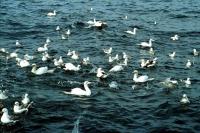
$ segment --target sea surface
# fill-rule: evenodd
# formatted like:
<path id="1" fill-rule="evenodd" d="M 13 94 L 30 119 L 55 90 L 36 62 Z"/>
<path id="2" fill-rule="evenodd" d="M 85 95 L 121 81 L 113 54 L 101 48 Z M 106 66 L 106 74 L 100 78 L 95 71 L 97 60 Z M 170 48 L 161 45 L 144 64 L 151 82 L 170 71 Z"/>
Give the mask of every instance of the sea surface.
<path id="1" fill-rule="evenodd" d="M 36 63 L 39 67 L 46 66 L 50 68 L 55 68 L 53 61 L 43 62 L 41 53 L 37 52 L 37 48 L 43 46 L 48 36 L 51 41 L 48 47 L 48 53 L 54 58 L 63 57 L 64 62 L 71 62 L 78 65 L 83 57 L 90 57 L 90 62 L 94 65 L 81 65 L 81 70 L 77 72 L 68 72 L 58 67 L 53 74 L 35 75 L 31 73 L 31 66 L 26 68 L 20 68 L 16 63 L 14 58 L 10 59 L 6 58 L 9 54 L 0 53 L 0 90 L 7 90 L 8 99 L 0 100 L 1 104 L 8 109 L 10 115 L 13 115 L 19 121 L 13 125 L 0 125 L 0 133 L 98 133 L 155 133 L 160 132 L 191 133 L 200 131 L 200 60 L 200 56 L 193 57 L 192 51 L 195 47 L 200 52 L 200 0 L 25 0 L 0 0 L 0 48 L 4 48 L 10 53 L 17 49 L 18 56 L 22 59 L 25 53 L 37 57 L 29 62 Z M 108 63 L 108 55 L 105 54 L 102 49 L 113 48 L 112 55 L 118 54 L 122 62 L 122 52 L 128 53 L 128 66 L 124 67 L 123 71 L 110 74 L 106 80 L 98 80 L 93 66 L 102 67 L 107 73 L 116 63 Z M 34 103 L 29 109 L 28 113 L 19 115 L 14 115 L 13 110 L 14 101 L 21 101 L 22 97 L 26 92 Z M 93 83 L 89 85 L 92 92 L 91 96 L 86 96 L 82 97 L 71 95 L 65 95 L 62 91 L 69 91 L 73 88 L 78 87 L 83 87 L 83 82 L 87 80 Z M 146 74 L 155 80 L 142 84 L 134 84 L 132 71 L 138 70 L 140 75 Z M 140 59 L 144 58 L 147 59 L 157 57 L 157 64 L 154 68 L 140 69 Z M 146 49 L 141 49 L 137 44 L 144 42 L 148 42 L 150 38 L 154 39 L 153 46 L 156 54 L 152 57 Z M 87 28 L 86 22 L 94 19 L 106 22 L 107 26 L 102 29 L 92 28 Z M 160 82 L 170 77 L 180 82 L 175 88 L 171 89 L 166 88 Z M 75 61 L 66 55 L 69 49 L 77 51 L 81 59 Z M 184 92 L 188 97 L 191 103 L 186 105 L 181 105 L 180 101 Z M 188 88 L 179 80 L 184 80 L 190 76 L 192 84 Z M 71 29 L 71 34 L 64 40 L 61 39 L 61 34 L 65 33 L 66 29 Z M 134 28 L 138 28 L 136 35 L 131 35 L 123 32 Z M 110 88 L 109 85 L 112 81 L 117 81 L 119 88 Z M 47 17 L 47 12 L 53 12 L 53 9 L 57 11 L 56 17 Z M 24 48 L 16 48 L 15 43 L 17 39 L 22 44 Z M 185 68 L 188 59 L 192 60 L 192 65 L 190 69 Z M 181 37 L 175 42 L 169 38 L 177 34 Z M 174 59 L 170 59 L 168 55 L 174 51 L 176 51 L 176 55 Z M 59 24 L 61 31 L 54 30 Z"/>

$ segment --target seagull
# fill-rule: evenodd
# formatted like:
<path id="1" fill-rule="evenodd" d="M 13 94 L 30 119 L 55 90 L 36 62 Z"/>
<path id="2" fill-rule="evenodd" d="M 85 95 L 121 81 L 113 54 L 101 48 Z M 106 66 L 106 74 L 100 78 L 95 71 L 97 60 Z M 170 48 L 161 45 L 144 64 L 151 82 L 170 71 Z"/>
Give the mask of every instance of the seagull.
<path id="1" fill-rule="evenodd" d="M 171 78 L 166 78 L 165 81 L 161 82 L 159 82 L 165 86 L 163 87 L 169 88 L 173 88 L 177 87 L 178 83 L 178 81 L 176 80 L 171 80 Z"/>
<path id="2" fill-rule="evenodd" d="M 25 54 L 24 57 L 24 59 L 28 61 L 29 60 L 33 60 L 34 58 L 35 57 L 27 54 Z"/>
<path id="3" fill-rule="evenodd" d="M 49 37 L 48 38 L 47 36 L 46 42 L 48 45 L 51 41 Z"/>
<path id="4" fill-rule="evenodd" d="M 183 94 L 182 99 L 180 101 L 181 104 L 186 104 L 190 103 L 190 102 L 186 94 Z"/>
<path id="5" fill-rule="evenodd" d="M 147 68 L 155 66 L 157 60 L 157 56 L 156 58 L 150 60 L 146 60 L 146 61 L 143 59 L 141 59 L 141 65 L 140 63 L 141 68 L 147 67 Z"/>
<path id="6" fill-rule="evenodd" d="M 116 81 L 112 81 L 109 85 L 110 88 L 117 89 L 119 88 L 118 83 Z"/>
<path id="7" fill-rule="evenodd" d="M 56 29 L 56 31 L 59 31 L 60 30 L 60 26 L 57 26 Z"/>
<path id="8" fill-rule="evenodd" d="M 72 52 L 69 48 L 67 55 L 68 56 L 72 56 Z"/>
<path id="9" fill-rule="evenodd" d="M 152 46 L 152 41 L 154 41 L 154 40 L 150 38 L 149 41 L 150 42 L 141 42 L 140 44 L 136 44 L 144 48 L 151 48 Z"/>
<path id="10" fill-rule="evenodd" d="M 0 52 L 8 54 L 8 51 L 4 48 L 0 48 Z"/>
<path id="11" fill-rule="evenodd" d="M 152 47 L 149 49 L 149 54 L 152 55 L 156 54 L 155 53 L 155 52 Z"/>
<path id="12" fill-rule="evenodd" d="M 64 33 L 69 36 L 71 33 L 70 29 L 69 29 Z"/>
<path id="13" fill-rule="evenodd" d="M 99 78 L 103 78 L 101 79 L 106 78 L 107 78 L 108 74 L 106 74 L 104 70 L 101 69 L 103 68 L 98 68 L 97 70 L 97 74 L 95 75 Z"/>
<path id="14" fill-rule="evenodd" d="M 21 100 L 22 103 L 25 107 L 29 104 L 30 100 L 28 96 L 29 96 L 28 93 L 24 93 L 26 94 L 23 96 L 22 102 Z"/>
<path id="15" fill-rule="evenodd" d="M 195 49 L 193 49 L 193 54 L 194 56 L 198 56 L 199 54 L 199 52 Z"/>
<path id="16" fill-rule="evenodd" d="M 82 62 L 85 66 L 86 65 L 90 64 L 90 58 L 89 57 L 84 57 L 86 58 L 83 58 Z"/>
<path id="17" fill-rule="evenodd" d="M 124 31 L 129 34 L 135 35 L 136 33 L 137 28 L 134 28 L 133 31 L 127 30 L 128 31 Z"/>
<path id="18" fill-rule="evenodd" d="M 187 63 L 186 64 L 186 68 L 190 68 L 192 64 L 190 60 L 188 59 Z"/>
<path id="19" fill-rule="evenodd" d="M 115 72 L 122 71 L 124 69 L 122 65 L 116 65 L 110 69 L 109 72 Z"/>
<path id="20" fill-rule="evenodd" d="M 77 55 L 75 51 L 72 51 L 72 55 L 71 58 L 75 60 L 79 59 L 78 53 Z"/>
<path id="21" fill-rule="evenodd" d="M 169 54 L 169 56 L 171 59 L 175 59 L 174 58 L 176 54 L 175 50 L 173 53 Z"/>
<path id="22" fill-rule="evenodd" d="M 65 67 L 63 69 L 67 71 L 79 71 L 81 67 L 80 65 L 75 66 L 74 64 L 70 63 L 65 63 Z"/>
<path id="23" fill-rule="evenodd" d="M 124 59 L 128 58 L 128 56 L 125 52 L 121 53 L 123 54 L 123 59 Z"/>
<path id="24" fill-rule="evenodd" d="M 54 12 L 49 12 L 47 15 L 47 16 L 52 17 L 52 16 L 56 16 L 56 10 L 52 11 Z"/>
<path id="25" fill-rule="evenodd" d="M 19 40 L 16 40 L 16 47 L 22 47 L 22 46 L 19 42 Z"/>
<path id="26" fill-rule="evenodd" d="M 175 35 L 172 37 L 171 36 L 171 40 L 175 40 L 174 41 L 179 39 L 179 36 L 177 34 Z"/>
<path id="27" fill-rule="evenodd" d="M 113 57 L 109 56 L 108 62 L 111 63 L 116 60 L 119 60 L 119 57 L 117 53 L 115 57 Z"/>
<path id="28" fill-rule="evenodd" d="M 86 90 L 84 90 L 80 88 L 74 88 L 70 91 L 72 92 L 63 91 L 63 93 L 68 94 L 70 94 L 80 96 L 90 96 L 91 95 L 91 91 L 88 86 L 88 85 L 92 83 L 88 81 L 85 81 L 84 84 L 84 89 Z"/>
<path id="29" fill-rule="evenodd" d="M 108 48 L 110 49 L 103 49 L 104 53 L 109 54 L 111 54 L 112 50 L 112 47 Z"/>
<path id="30" fill-rule="evenodd" d="M 14 108 L 13 109 L 15 114 L 20 114 L 24 112 L 27 112 L 28 110 L 28 108 L 24 108 L 18 104 L 20 103 L 16 101 L 14 105 Z"/>
<path id="31" fill-rule="evenodd" d="M 47 48 L 48 44 L 49 43 L 45 43 L 43 47 L 39 47 L 37 50 L 39 52 L 44 52 L 48 50 L 48 46 Z"/>
<path id="32" fill-rule="evenodd" d="M 47 73 L 52 73 L 56 70 L 54 69 L 50 70 L 49 71 L 47 66 L 43 67 L 41 67 L 37 69 L 37 65 L 36 64 L 32 64 L 32 68 L 31 72 L 35 74 L 36 75 L 41 75 Z"/>
<path id="33" fill-rule="evenodd" d="M 18 50 L 13 51 L 15 52 L 10 53 L 9 58 L 17 58 L 18 56 L 17 52 Z"/>
<path id="34" fill-rule="evenodd" d="M 143 83 L 149 81 L 154 80 L 154 78 L 150 78 L 146 75 L 143 75 L 138 77 L 138 71 L 136 70 L 135 69 L 133 73 L 134 73 L 133 81 L 136 83 Z"/>
<path id="35" fill-rule="evenodd" d="M 4 90 L 5 91 L 0 90 L 0 100 L 3 100 L 8 98 L 7 94 L 6 96 L 6 91 Z"/>
<path id="36" fill-rule="evenodd" d="M 30 64 L 27 60 L 18 58 L 16 58 L 17 64 L 19 66 L 23 68 L 26 67 L 30 66 Z"/>
<path id="37" fill-rule="evenodd" d="M 184 82 L 186 87 L 189 87 L 191 85 L 191 81 L 189 77 L 185 80 L 180 80 L 183 82 Z"/>
<path id="38" fill-rule="evenodd" d="M 17 120 L 12 120 L 10 114 L 9 116 L 7 108 L 3 108 L 2 110 L 3 114 L 1 118 L 1 122 L 4 124 L 15 123 L 16 121 Z"/>

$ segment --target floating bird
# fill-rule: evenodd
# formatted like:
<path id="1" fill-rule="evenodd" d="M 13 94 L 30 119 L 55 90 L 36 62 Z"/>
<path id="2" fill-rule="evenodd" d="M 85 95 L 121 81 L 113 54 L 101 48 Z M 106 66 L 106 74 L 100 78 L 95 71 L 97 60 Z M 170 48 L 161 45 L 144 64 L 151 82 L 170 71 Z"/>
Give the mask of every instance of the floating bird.
<path id="1" fill-rule="evenodd" d="M 119 87 L 117 82 L 116 81 L 112 81 L 109 85 L 110 88 L 114 89 L 118 89 Z"/>
<path id="2" fill-rule="evenodd" d="M 155 55 L 155 52 L 152 47 L 149 49 L 149 54 L 151 55 Z"/>
<path id="3" fill-rule="evenodd" d="M 6 54 L 10 53 L 4 48 L 0 48 L 0 52 L 4 53 L 8 53 Z"/>
<path id="4" fill-rule="evenodd" d="M 41 75 L 47 73 L 52 73 L 56 70 L 54 69 L 50 70 L 49 71 L 47 66 L 43 67 L 41 67 L 37 69 L 37 65 L 36 64 L 32 64 L 32 68 L 31 72 L 37 75 Z"/>
<path id="5" fill-rule="evenodd" d="M 186 87 L 189 87 L 191 85 L 191 81 L 189 77 L 185 80 L 180 80 L 183 82 L 184 82 Z"/>
<path id="6" fill-rule="evenodd" d="M 7 94 L 6 96 L 6 91 L 4 90 L 5 91 L 0 90 L 0 100 L 3 100 L 8 98 Z"/>
<path id="7" fill-rule="evenodd" d="M 128 56 L 125 52 L 121 53 L 123 54 L 123 59 L 124 59 L 128 58 Z"/>
<path id="8" fill-rule="evenodd" d="M 27 112 L 28 110 L 28 108 L 25 108 L 19 105 L 19 102 L 16 101 L 14 105 L 14 108 L 13 109 L 15 114 L 20 114 L 24 112 Z"/>
<path id="9" fill-rule="evenodd" d="M 69 36 L 71 33 L 70 29 L 69 29 L 64 33 Z"/>
<path id="10" fill-rule="evenodd" d="M 199 52 L 195 49 L 193 49 L 193 54 L 194 56 L 198 56 L 199 54 Z"/>
<path id="11" fill-rule="evenodd" d="M 48 50 L 48 46 L 47 48 L 48 44 L 49 43 L 45 43 L 43 47 L 39 47 L 37 50 L 39 52 L 44 52 Z"/>
<path id="12" fill-rule="evenodd" d="M 79 71 L 81 67 L 80 65 L 75 66 L 74 64 L 70 63 L 65 63 L 65 67 L 63 69 L 67 71 Z"/>
<path id="13" fill-rule="evenodd" d="M 17 52 L 18 50 L 13 51 L 15 52 L 10 53 L 9 58 L 17 58 L 18 56 Z"/>
<path id="14" fill-rule="evenodd" d="M 133 81 L 136 83 L 143 83 L 149 81 L 154 80 L 154 78 L 150 78 L 146 75 L 143 75 L 138 77 L 138 71 L 136 70 L 134 70 L 133 75 L 134 73 Z"/>
<path id="15" fill-rule="evenodd" d="M 57 26 L 56 29 L 56 31 L 59 31 L 60 30 L 60 26 Z"/>
<path id="16" fill-rule="evenodd" d="M 72 51 L 72 55 L 71 58 L 75 60 L 78 60 L 79 58 L 78 53 L 77 55 L 75 51 Z"/>
<path id="17" fill-rule="evenodd" d="M 124 31 L 129 34 L 135 35 L 136 33 L 137 28 L 134 28 L 133 31 L 127 30 L 128 31 Z"/>
<path id="18" fill-rule="evenodd" d="M 72 55 L 72 51 L 69 49 L 67 55 L 67 56 L 71 56 Z"/>
<path id="19" fill-rule="evenodd" d="M 47 16 L 52 17 L 52 16 L 56 16 L 56 10 L 52 11 L 54 12 L 49 12 L 47 15 Z"/>
<path id="20" fill-rule="evenodd" d="M 16 47 L 22 47 L 22 46 L 19 42 L 19 40 L 16 40 Z"/>
<path id="21" fill-rule="evenodd" d="M 192 64 L 190 60 L 188 59 L 187 63 L 186 64 L 186 68 L 190 68 Z"/>
<path id="22" fill-rule="evenodd" d="M 80 88 L 75 88 L 70 91 L 72 92 L 62 91 L 66 94 L 69 94 L 81 96 L 90 96 L 91 95 L 91 91 L 88 86 L 88 85 L 92 83 L 88 81 L 85 81 L 84 84 L 84 89 L 86 90 L 84 90 Z"/>
<path id="23" fill-rule="evenodd" d="M 174 41 L 179 39 L 179 36 L 177 34 L 175 35 L 172 37 L 171 36 L 171 40 L 175 40 Z"/>
<path id="24" fill-rule="evenodd" d="M 147 68 L 155 66 L 156 62 L 157 62 L 157 58 L 155 58 L 153 59 L 144 61 L 146 60 L 142 59 L 141 60 L 141 65 L 140 63 L 141 68 L 147 67 Z"/>
<path id="25" fill-rule="evenodd" d="M 154 41 L 154 40 L 150 38 L 149 41 L 150 42 L 141 42 L 140 44 L 136 44 L 144 48 L 151 48 L 152 46 L 152 41 Z"/>
<path id="26" fill-rule="evenodd" d="M 176 54 L 175 50 L 173 53 L 169 54 L 169 56 L 171 59 L 175 59 L 174 58 Z"/>
<path id="27" fill-rule="evenodd" d="M 34 58 L 35 57 L 27 54 L 25 54 L 24 57 L 25 60 L 30 61 L 28 60 L 33 60 Z"/>
<path id="28" fill-rule="evenodd" d="M 26 106 L 24 107 L 28 106 L 29 102 L 30 104 L 30 100 L 28 96 L 29 96 L 28 93 L 24 93 L 26 94 L 23 96 L 21 103 L 22 101 L 23 106 Z"/>
<path id="29" fill-rule="evenodd" d="M 110 49 L 103 49 L 104 53 L 109 54 L 113 53 L 112 52 L 112 47 L 108 48 Z"/>
<path id="30" fill-rule="evenodd" d="M 109 56 L 108 62 L 111 63 L 114 61 L 120 60 L 119 59 L 119 57 L 117 53 L 115 57 L 113 57 Z"/>
<path id="31" fill-rule="evenodd" d="M 86 65 L 90 64 L 90 58 L 88 57 L 84 58 L 83 58 L 82 62 L 85 66 Z"/>
<path id="32" fill-rule="evenodd" d="M 109 72 L 115 72 L 122 71 L 124 69 L 122 65 L 116 65 L 110 69 Z"/>
<path id="33" fill-rule="evenodd" d="M 48 38 L 47 36 L 46 42 L 48 45 L 51 41 L 49 37 Z"/>
<path id="34" fill-rule="evenodd" d="M 95 75 L 99 78 L 103 78 L 101 79 L 107 78 L 108 74 L 106 74 L 104 70 L 101 69 L 103 68 L 98 68 L 97 70 L 97 74 Z"/>
<path id="35" fill-rule="evenodd" d="M 182 99 L 180 101 L 181 104 L 186 104 L 190 103 L 190 102 L 186 94 L 183 94 Z"/>
<path id="36" fill-rule="evenodd" d="M 63 34 L 61 34 L 61 39 L 63 40 L 67 39 L 65 35 Z"/>
<path id="37" fill-rule="evenodd" d="M 30 64 L 27 60 L 18 58 L 16 58 L 17 64 L 19 66 L 23 68 L 26 67 L 30 66 Z"/>
<path id="38" fill-rule="evenodd" d="M 163 85 L 165 86 L 163 87 L 169 88 L 173 88 L 177 87 L 178 83 L 178 81 L 176 80 L 171 80 L 171 78 L 166 78 L 165 81 L 161 82 L 159 82 Z"/>
<path id="39" fill-rule="evenodd" d="M 12 117 L 8 114 L 8 112 L 7 108 L 3 108 L 2 110 L 3 114 L 1 118 L 1 122 L 4 124 L 14 123 L 17 121 L 10 118 Z"/>

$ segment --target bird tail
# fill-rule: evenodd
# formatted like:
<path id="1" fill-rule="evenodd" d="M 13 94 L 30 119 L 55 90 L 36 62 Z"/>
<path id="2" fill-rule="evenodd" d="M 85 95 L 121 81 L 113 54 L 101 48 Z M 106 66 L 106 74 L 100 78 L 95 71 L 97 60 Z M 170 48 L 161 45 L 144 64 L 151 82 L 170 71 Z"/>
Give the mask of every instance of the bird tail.
<path id="1" fill-rule="evenodd" d="M 71 92 L 63 91 L 63 93 L 67 94 L 71 94 Z"/>
<path id="2" fill-rule="evenodd" d="M 150 78 L 150 79 L 147 80 L 150 81 L 154 80 L 154 78 Z"/>

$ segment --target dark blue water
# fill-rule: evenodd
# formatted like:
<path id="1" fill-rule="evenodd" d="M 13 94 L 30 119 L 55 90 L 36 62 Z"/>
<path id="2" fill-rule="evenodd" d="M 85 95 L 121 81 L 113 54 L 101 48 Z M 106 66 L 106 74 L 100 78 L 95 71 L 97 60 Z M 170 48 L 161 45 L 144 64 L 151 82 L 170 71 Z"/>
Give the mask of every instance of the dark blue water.
<path id="1" fill-rule="evenodd" d="M 31 75 L 31 68 L 21 68 L 17 66 L 14 59 L 6 60 L 6 55 L 0 53 L 0 84 L 2 90 L 8 89 L 9 98 L 0 102 L 9 110 L 9 114 L 13 114 L 13 105 L 16 100 L 20 101 L 23 94 L 27 92 L 34 103 L 26 115 L 14 116 L 20 121 L 12 126 L 0 125 L 2 133 L 10 132 L 43 133 L 65 133 L 70 132 L 93 133 L 108 132 L 112 133 L 155 132 L 199 132 L 200 128 L 199 112 L 200 108 L 200 91 L 199 87 L 200 81 L 200 62 L 199 57 L 193 57 L 192 52 L 193 47 L 200 51 L 200 22 L 199 11 L 200 4 L 199 0 L 188 1 L 178 0 L 117 0 L 113 1 L 107 0 L 72 0 L 68 1 L 58 0 L 0 0 L 0 48 L 6 48 L 10 53 L 16 49 L 14 41 L 18 40 L 22 43 L 24 47 L 18 51 L 20 57 L 27 53 L 38 57 L 30 63 L 36 63 L 42 66 L 48 66 L 53 69 L 53 62 L 41 62 L 41 54 L 37 53 L 37 48 L 43 45 L 48 36 L 52 41 L 49 47 L 49 53 L 56 58 L 63 56 L 65 62 L 72 62 L 79 65 L 81 61 L 74 61 L 65 55 L 68 49 L 77 50 L 81 58 L 89 56 L 93 64 L 98 67 L 102 67 L 106 72 L 113 66 L 107 62 L 108 57 L 103 53 L 102 49 L 105 48 L 113 47 L 113 55 L 125 52 L 129 55 L 129 60 L 128 65 L 123 71 L 113 74 L 103 81 L 98 80 L 95 73 L 89 73 L 92 68 L 91 66 L 83 66 L 79 72 L 66 72 L 61 69 L 56 69 L 55 73 L 38 76 Z M 139 65 L 139 60 L 143 58 L 149 58 L 148 52 L 139 48 L 136 44 L 144 41 L 148 41 L 149 37 L 154 39 L 153 45 L 158 59 L 158 63 L 156 67 L 151 69 L 141 69 Z M 89 97 L 80 97 L 68 95 L 64 95 L 62 91 L 75 87 L 81 87 L 85 80 L 92 81 L 90 87 L 93 94 Z M 169 77 L 179 80 L 191 77 L 192 84 L 188 89 L 182 82 L 175 89 L 168 91 L 159 83 Z M 156 79 L 148 84 L 138 85 L 135 90 L 132 89 L 133 81 L 132 71 L 138 69 L 140 74 L 147 74 Z M 85 28 L 81 25 L 77 25 L 77 22 L 85 22 L 94 18 L 105 21 L 108 26 L 101 30 L 93 28 Z M 69 38 L 65 40 L 61 40 L 61 33 L 54 30 L 58 24 L 62 28 L 62 32 L 67 29 L 71 29 L 71 34 Z M 184 92 L 189 97 L 191 104 L 184 106 L 180 105 L 180 100 Z M 135 36 L 129 35 L 123 31 L 138 27 L 138 31 Z M 109 83 L 116 80 L 119 85 L 119 89 L 109 89 Z M 195 64 L 189 69 L 185 69 L 185 65 L 188 59 L 192 60 Z M 47 17 L 47 13 L 57 9 L 57 15 L 51 18 Z M 175 59 L 171 60 L 167 55 L 173 51 L 177 52 Z M 177 41 L 173 41 L 169 38 L 177 33 L 181 38 Z M 129 19 L 123 19 L 126 15 Z M 92 12 L 89 8 L 93 8 Z M 157 24 L 153 24 L 156 20 Z"/>

